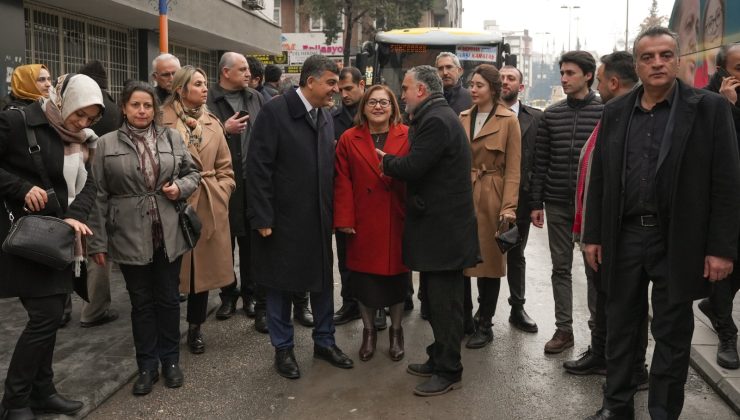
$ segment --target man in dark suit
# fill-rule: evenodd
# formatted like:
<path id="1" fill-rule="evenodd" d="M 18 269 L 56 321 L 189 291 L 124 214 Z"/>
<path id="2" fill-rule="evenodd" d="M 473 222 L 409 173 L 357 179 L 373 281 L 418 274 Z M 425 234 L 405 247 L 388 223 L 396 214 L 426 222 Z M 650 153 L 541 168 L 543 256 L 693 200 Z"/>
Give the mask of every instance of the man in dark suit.
<path id="1" fill-rule="evenodd" d="M 633 51 L 641 87 L 609 103 L 605 108 L 593 155 L 583 239 L 587 263 L 600 272 L 607 289 L 607 337 L 606 352 L 607 378 L 602 408 L 588 419 L 634 419 L 634 396 L 637 384 L 633 380 L 633 367 L 642 323 L 648 309 L 648 284 L 652 281 L 652 330 L 655 346 L 650 372 L 648 407 L 652 419 L 677 419 L 682 411 L 693 329 L 692 301 L 708 294 L 712 282 L 721 281 L 732 272 L 737 249 L 740 226 L 740 161 L 729 104 L 720 95 L 695 89 L 677 79 L 679 58 L 677 35 L 666 28 L 654 27 L 642 32 L 635 40 Z"/>
<path id="2" fill-rule="evenodd" d="M 502 91 L 501 99 L 509 108 L 517 114 L 521 131 L 522 146 L 521 161 L 521 176 L 517 214 L 517 226 L 522 239 L 522 245 L 510 250 L 507 254 L 507 278 L 510 292 L 509 303 L 511 307 L 509 322 L 518 329 L 527 332 L 537 332 L 538 328 L 536 322 L 532 320 L 524 309 L 525 297 L 525 278 L 526 262 L 524 254 L 531 223 L 530 212 L 529 182 L 531 178 L 534 150 L 539 122 L 543 115 L 542 111 L 523 104 L 519 100 L 519 93 L 524 91 L 523 77 L 521 72 L 515 67 L 506 65 L 501 69 Z"/>
<path id="3" fill-rule="evenodd" d="M 410 120 L 409 140 L 411 147 L 408 155 L 400 158 L 375 150 L 382 159 L 381 168 L 385 175 L 407 182 L 407 212 L 404 229 L 402 254 L 404 262 L 410 269 L 421 272 L 425 282 L 424 299 L 428 304 L 429 318 L 435 341 L 427 348 L 428 360 L 421 364 L 410 364 L 407 370 L 410 374 L 430 378 L 415 388 L 414 393 L 420 396 L 440 395 L 458 387 L 462 376 L 460 349 L 463 332 L 463 304 L 464 284 L 463 269 L 474 266 L 481 261 L 470 178 L 471 166 L 471 153 L 467 136 L 456 113 L 449 107 L 442 93 L 442 82 L 435 68 L 430 66 L 417 66 L 407 72 L 402 84 L 402 94 Z"/>
<path id="4" fill-rule="evenodd" d="M 251 258 L 255 282 L 266 288 L 269 337 L 275 349 L 275 368 L 281 376 L 292 379 L 300 378 L 300 372 L 293 352 L 294 342 L 293 326 L 291 322 L 291 302 L 293 293 L 309 292 L 315 323 L 313 333 L 314 357 L 323 359 L 340 368 L 352 368 L 354 362 L 335 345 L 333 315 L 333 289 L 332 248 L 334 159 L 335 155 L 333 121 L 327 109 L 337 91 L 339 69 L 334 62 L 320 54 L 308 58 L 303 65 L 298 89 L 289 91 L 265 104 L 255 122 L 247 156 L 247 178 L 248 216 L 251 228 Z"/>
<path id="5" fill-rule="evenodd" d="M 470 92 L 463 85 L 463 70 L 459 58 L 454 54 L 450 52 L 442 52 L 436 57 L 435 62 L 439 75 L 443 83 L 443 88 L 444 96 L 450 106 L 457 115 L 463 111 L 471 108 L 473 104 Z"/>

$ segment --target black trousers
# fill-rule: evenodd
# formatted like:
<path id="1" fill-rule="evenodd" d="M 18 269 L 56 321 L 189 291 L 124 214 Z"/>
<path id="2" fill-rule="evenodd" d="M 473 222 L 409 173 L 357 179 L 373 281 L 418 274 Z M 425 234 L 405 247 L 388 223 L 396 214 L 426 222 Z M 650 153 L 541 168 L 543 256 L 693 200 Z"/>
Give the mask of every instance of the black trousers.
<path id="1" fill-rule="evenodd" d="M 738 329 L 733 320 L 732 313 L 734 297 L 740 288 L 740 267 L 738 267 L 736 261 L 736 266 L 730 277 L 721 281 L 713 283 L 712 290 L 709 298 L 713 312 L 717 319 L 718 325 L 718 334 L 720 338 L 731 338 L 736 337 L 738 333 Z"/>
<path id="2" fill-rule="evenodd" d="M 250 235 L 244 236 L 232 236 L 231 239 L 232 250 L 237 248 L 235 246 L 238 242 L 238 250 L 240 269 L 239 276 L 240 288 L 238 287 L 236 273 L 233 284 L 221 288 L 221 298 L 228 297 L 240 296 L 245 303 L 252 297 L 255 301 L 255 311 L 265 312 L 265 289 L 254 282 L 251 275 L 250 258 Z"/>
<path id="3" fill-rule="evenodd" d="M 614 284 L 608 285 L 607 304 L 607 342 L 606 349 L 607 377 L 603 406 L 621 415 L 631 415 L 634 411 L 634 396 L 637 384 L 633 382 L 633 369 L 639 356 L 638 351 L 642 332 L 640 327 L 648 313 L 648 284 L 653 281 L 651 301 L 653 310 L 652 331 L 655 342 L 655 347 L 651 365 L 648 404 L 650 414 L 653 419 L 677 419 L 681 412 L 684 400 L 684 387 L 688 372 L 691 340 L 694 328 L 692 302 L 669 302 L 669 290 L 668 265 L 665 242 L 657 227 L 644 227 L 624 222 L 615 252 Z"/>
<path id="4" fill-rule="evenodd" d="M 525 280 L 526 262 L 524 254 L 530 230 L 530 222 L 516 222 L 522 241 L 521 245 L 510 250 L 507 254 L 507 277 L 510 293 L 508 301 L 511 306 L 523 306 L 525 303 Z"/>
<path id="5" fill-rule="evenodd" d="M 59 321 L 63 314 L 67 294 L 60 294 L 45 297 L 33 298 L 20 298 L 29 318 L 25 328 L 19 337 L 8 368 L 2 405 L 8 409 L 22 408 L 27 407 L 29 398 L 42 399 L 56 393 L 53 381 L 52 361 Z"/>
<path id="6" fill-rule="evenodd" d="M 464 283 L 462 270 L 453 271 L 423 272 L 425 286 L 423 290 L 425 294 L 424 299 L 428 303 L 429 321 L 433 332 L 434 342 L 425 349 L 429 357 L 427 362 L 432 368 L 434 374 L 452 381 L 459 381 L 462 375 L 463 367 L 461 361 L 461 341 L 463 337 L 463 305 Z"/>
<path id="7" fill-rule="evenodd" d="M 123 275 L 132 305 L 131 317 L 137 363 L 139 370 L 155 371 L 160 361 L 164 364 L 179 363 L 179 346 L 180 332 L 179 275 L 181 264 L 181 257 L 170 263 L 161 247 L 154 254 L 152 263 L 143 266 L 120 264 L 120 268 Z"/>

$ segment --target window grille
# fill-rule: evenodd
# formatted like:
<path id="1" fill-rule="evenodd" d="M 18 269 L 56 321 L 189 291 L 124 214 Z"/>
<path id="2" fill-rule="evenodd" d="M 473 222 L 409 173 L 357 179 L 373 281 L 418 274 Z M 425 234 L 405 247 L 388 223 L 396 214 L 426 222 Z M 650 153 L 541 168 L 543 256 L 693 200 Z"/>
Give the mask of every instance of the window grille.
<path id="1" fill-rule="evenodd" d="M 220 58 L 216 51 L 208 51 L 175 43 L 170 43 L 168 48 L 170 53 L 178 57 L 182 66 L 189 65 L 200 68 L 205 71 L 208 77 L 208 83 L 210 87 L 218 82 L 218 63 Z"/>

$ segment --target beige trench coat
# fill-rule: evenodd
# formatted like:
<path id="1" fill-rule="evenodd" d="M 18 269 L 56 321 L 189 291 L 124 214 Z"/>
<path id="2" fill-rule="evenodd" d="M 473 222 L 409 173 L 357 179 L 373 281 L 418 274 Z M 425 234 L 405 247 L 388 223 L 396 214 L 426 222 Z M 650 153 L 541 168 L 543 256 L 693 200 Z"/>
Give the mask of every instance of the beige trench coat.
<path id="1" fill-rule="evenodd" d="M 207 113 L 200 119 L 203 129 L 203 139 L 198 149 L 192 144 L 188 144 L 188 149 L 201 175 L 200 187 L 188 198 L 188 203 L 195 209 L 202 223 L 201 236 L 194 250 L 183 255 L 180 277 L 180 292 L 189 294 L 191 287 L 191 261 L 194 275 L 194 292 L 198 293 L 226 286 L 234 282 L 233 259 L 228 212 L 229 199 L 235 187 L 235 183 L 230 152 L 224 134 L 222 125 L 214 115 Z M 177 129 L 177 117 L 173 107 L 163 107 L 163 125 Z M 181 133 L 187 144 L 187 133 Z"/>
<path id="2" fill-rule="evenodd" d="M 472 156 L 472 171 L 473 195 L 478 227 L 478 232 L 481 254 L 483 261 L 476 266 L 465 270 L 465 276 L 499 278 L 506 275 L 506 258 L 500 251 L 495 241 L 495 235 L 499 225 L 500 214 L 505 213 L 515 214 L 517 209 L 520 178 L 521 152 L 521 136 L 519 123 L 515 114 L 504 105 L 498 104 L 494 115 L 489 118 L 478 134 L 473 139 L 471 123 L 473 115 L 477 112 L 476 107 L 463 111 L 460 115 L 461 122 L 471 142 Z"/>

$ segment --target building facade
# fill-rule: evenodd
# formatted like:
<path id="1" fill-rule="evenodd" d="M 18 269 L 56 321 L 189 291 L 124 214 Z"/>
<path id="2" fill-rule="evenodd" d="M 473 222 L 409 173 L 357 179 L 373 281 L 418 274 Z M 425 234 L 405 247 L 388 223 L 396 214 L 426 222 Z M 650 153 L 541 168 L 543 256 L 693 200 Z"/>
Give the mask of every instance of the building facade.
<path id="1" fill-rule="evenodd" d="M 49 68 L 53 77 L 70 72 L 75 72 L 85 63 L 91 60 L 101 60 L 108 73 L 110 90 L 115 96 L 127 79 L 150 80 L 152 60 L 159 54 L 159 15 L 156 0 L 36 0 L 32 1 L 0 0 L 0 48 L 4 53 L 3 61 L 6 76 L 0 85 L 0 97 L 7 94 L 13 67 L 28 63 L 42 63 Z M 274 54 L 280 52 L 280 28 L 271 11 L 276 0 L 207 0 L 187 1 L 179 0 L 171 3 L 168 15 L 169 52 L 177 56 L 183 65 L 189 64 L 201 67 L 207 72 L 211 81 L 216 81 L 218 74 L 217 64 L 222 51 L 236 51 L 248 54 Z"/>

